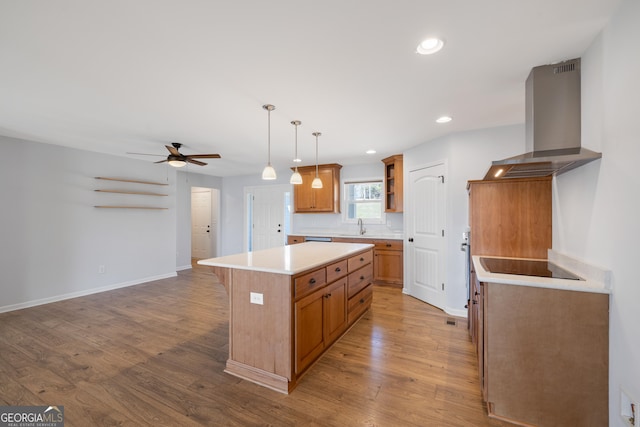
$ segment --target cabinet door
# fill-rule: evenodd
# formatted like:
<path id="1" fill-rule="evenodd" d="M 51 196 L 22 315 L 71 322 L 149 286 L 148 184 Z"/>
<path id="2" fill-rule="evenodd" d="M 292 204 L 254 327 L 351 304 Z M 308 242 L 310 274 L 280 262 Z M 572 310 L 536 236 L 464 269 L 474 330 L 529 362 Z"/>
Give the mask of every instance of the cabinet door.
<path id="1" fill-rule="evenodd" d="M 335 339 L 341 335 L 345 328 L 347 323 L 347 300 L 346 296 L 347 282 L 347 278 L 342 278 L 333 284 L 329 285 L 326 289 L 324 297 L 324 317 L 325 339 L 325 346 L 330 345 Z"/>
<path id="2" fill-rule="evenodd" d="M 295 335 L 296 339 L 295 348 L 295 357 L 296 363 L 295 370 L 296 374 L 301 372 L 324 350 L 324 332 L 323 315 L 325 295 L 325 289 L 323 288 L 301 299 L 295 303 Z"/>
<path id="3" fill-rule="evenodd" d="M 318 212 L 334 212 L 334 188 L 333 169 L 320 169 L 318 175 L 321 180 L 323 185 L 323 189 L 311 189 L 314 197 L 314 210 Z"/>
<path id="4" fill-rule="evenodd" d="M 392 250 L 380 250 L 376 249 L 374 256 L 374 280 L 377 282 L 383 282 L 395 284 L 401 284 L 403 279 L 403 255 L 402 251 Z"/>
<path id="5" fill-rule="evenodd" d="M 315 170 L 298 171 L 302 177 L 303 183 L 298 185 L 294 185 L 294 195 L 295 211 L 296 213 L 313 211 L 314 205 L 314 199 L 313 195 L 316 190 L 311 188 L 311 183 L 315 176 Z"/>

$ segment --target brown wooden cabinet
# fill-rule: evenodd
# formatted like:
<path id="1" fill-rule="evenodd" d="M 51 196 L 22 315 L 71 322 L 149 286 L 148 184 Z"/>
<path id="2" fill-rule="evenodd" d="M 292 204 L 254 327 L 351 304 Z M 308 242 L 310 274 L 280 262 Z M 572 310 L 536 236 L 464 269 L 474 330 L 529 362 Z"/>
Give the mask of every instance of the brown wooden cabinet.
<path id="1" fill-rule="evenodd" d="M 403 155 L 394 155 L 382 160 L 385 166 L 384 184 L 385 196 L 385 212 L 403 212 Z"/>
<path id="2" fill-rule="evenodd" d="M 553 426 L 604 426 L 608 424 L 608 325 L 609 295 L 605 294 L 496 283 L 479 283 L 478 359 L 483 395 L 490 416 L 520 425 Z"/>
<path id="3" fill-rule="evenodd" d="M 469 196 L 469 222 L 471 230 L 471 254 L 545 259 L 547 258 L 547 250 L 552 246 L 552 204 L 551 177 L 544 177 L 493 181 L 472 181 L 468 182 Z"/>
<path id="4" fill-rule="evenodd" d="M 343 278 L 301 299 L 295 303 L 296 323 L 296 374 L 301 373 L 312 363 L 323 350 L 334 342 L 344 331 L 347 325 L 347 305 L 346 292 L 347 278 Z"/>
<path id="5" fill-rule="evenodd" d="M 374 248 L 374 281 L 376 284 L 399 285 L 403 285 L 403 242 L 398 240 L 387 240 L 385 241 L 376 241 Z"/>
<path id="6" fill-rule="evenodd" d="M 289 245 L 293 244 L 304 243 L 305 241 L 305 236 L 295 235 L 288 235 L 287 238 L 287 244 Z"/>
<path id="7" fill-rule="evenodd" d="M 403 243 L 401 240 L 381 239 L 353 238 L 343 237 L 335 237 L 331 240 L 335 242 L 358 243 L 370 243 L 374 244 L 373 259 L 372 265 L 373 283 L 380 285 L 388 285 L 401 287 L 403 284 L 403 259 Z"/>
<path id="8" fill-rule="evenodd" d="M 294 186 L 294 213 L 340 213 L 340 170 L 342 166 L 338 164 L 326 164 L 318 166 L 318 176 L 321 180 L 323 184 L 323 188 L 319 189 L 315 189 L 311 187 L 312 182 L 316 175 L 316 166 L 311 166 L 298 167 L 298 170 L 302 177 L 304 183 Z"/>
<path id="9" fill-rule="evenodd" d="M 333 263 L 294 278 L 295 294 L 295 371 L 296 375 L 303 373 L 309 365 L 345 331 L 347 327 L 357 320 L 371 304 L 372 298 L 371 280 L 372 276 L 372 250 Z"/>

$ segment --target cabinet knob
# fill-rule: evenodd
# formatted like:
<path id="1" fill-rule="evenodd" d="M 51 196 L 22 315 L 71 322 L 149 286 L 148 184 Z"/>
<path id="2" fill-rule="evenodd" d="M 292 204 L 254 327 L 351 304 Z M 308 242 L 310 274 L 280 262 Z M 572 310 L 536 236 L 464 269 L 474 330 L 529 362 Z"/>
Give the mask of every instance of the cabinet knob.
<path id="1" fill-rule="evenodd" d="M 386 243 L 386 247 L 391 247 L 392 245 L 390 243 Z"/>
<path id="2" fill-rule="evenodd" d="M 363 262 L 364 260 L 363 256 L 362 258 L 361 256 L 360 261 Z"/>
<path id="3" fill-rule="evenodd" d="M 340 267 L 336 267 L 335 270 L 335 272 L 341 272 L 341 268 Z"/>
<path id="4" fill-rule="evenodd" d="M 409 242 L 413 242 L 415 240 L 413 238 L 409 238 L 408 240 Z"/>
<path id="5" fill-rule="evenodd" d="M 478 304 L 478 301 L 474 300 L 471 302 L 474 304 Z"/>
<path id="6" fill-rule="evenodd" d="M 363 299 L 362 297 L 360 300 L 360 303 L 364 303 L 365 301 L 364 297 Z"/>
<path id="7" fill-rule="evenodd" d="M 315 278 L 311 278 L 309 281 L 309 283 L 313 285 L 313 284 L 317 283 L 316 282 Z"/>
<path id="8" fill-rule="evenodd" d="M 331 293 L 327 294 L 324 296 L 324 297 L 328 299 L 330 296 L 331 298 Z"/>
<path id="9" fill-rule="evenodd" d="M 360 280 L 364 280 L 366 278 L 364 276 L 360 276 Z"/>

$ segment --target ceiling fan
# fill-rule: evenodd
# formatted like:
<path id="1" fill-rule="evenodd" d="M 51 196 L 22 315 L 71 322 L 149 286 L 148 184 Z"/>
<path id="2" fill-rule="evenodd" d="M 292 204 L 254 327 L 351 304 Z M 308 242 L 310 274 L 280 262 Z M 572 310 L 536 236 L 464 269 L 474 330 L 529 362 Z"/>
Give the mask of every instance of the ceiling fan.
<path id="1" fill-rule="evenodd" d="M 158 161 L 153 163 L 159 163 L 168 162 L 170 166 L 178 167 L 182 167 L 189 163 L 195 164 L 201 166 L 207 165 L 207 163 L 194 159 L 201 158 L 221 158 L 220 154 L 201 154 L 185 155 L 179 152 L 179 150 L 182 145 L 181 143 L 174 142 L 170 145 L 164 145 L 170 153 L 165 160 Z M 127 154 L 152 155 L 156 154 L 131 153 Z"/>

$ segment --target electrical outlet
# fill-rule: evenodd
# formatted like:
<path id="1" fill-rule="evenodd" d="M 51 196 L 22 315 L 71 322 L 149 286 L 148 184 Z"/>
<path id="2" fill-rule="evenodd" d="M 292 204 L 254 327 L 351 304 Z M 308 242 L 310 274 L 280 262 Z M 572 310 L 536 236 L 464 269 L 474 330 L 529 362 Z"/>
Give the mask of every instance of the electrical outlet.
<path id="1" fill-rule="evenodd" d="M 620 414 L 625 423 L 626 426 L 631 427 L 640 427 L 640 422 L 638 413 L 639 409 L 638 402 L 633 400 L 630 396 L 626 391 L 621 389 L 620 400 L 621 405 Z"/>
<path id="2" fill-rule="evenodd" d="M 257 293 L 251 292 L 250 295 L 250 301 L 252 304 L 256 304 L 263 305 L 263 294 L 261 293 Z"/>
<path id="3" fill-rule="evenodd" d="M 105 272 L 105 266 L 103 265 L 99 265 L 98 269 L 98 273 L 100 274 L 104 274 Z"/>

